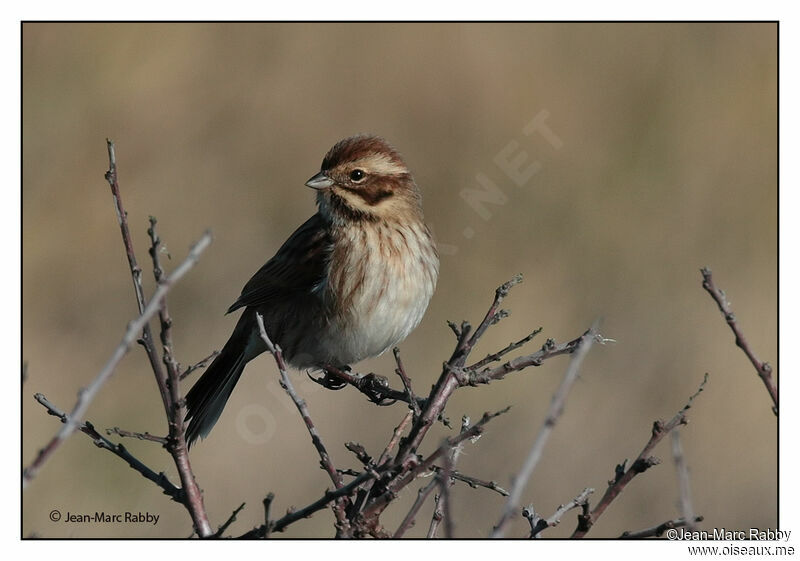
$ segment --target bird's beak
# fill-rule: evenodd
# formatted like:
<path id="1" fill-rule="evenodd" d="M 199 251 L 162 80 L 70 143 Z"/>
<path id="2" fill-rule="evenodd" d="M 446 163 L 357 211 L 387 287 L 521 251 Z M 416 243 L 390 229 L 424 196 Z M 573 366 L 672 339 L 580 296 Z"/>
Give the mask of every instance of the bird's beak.
<path id="1" fill-rule="evenodd" d="M 305 185 L 314 189 L 321 190 L 326 189 L 330 187 L 334 184 L 334 181 L 325 175 L 325 173 L 321 171 L 308 180 Z"/>

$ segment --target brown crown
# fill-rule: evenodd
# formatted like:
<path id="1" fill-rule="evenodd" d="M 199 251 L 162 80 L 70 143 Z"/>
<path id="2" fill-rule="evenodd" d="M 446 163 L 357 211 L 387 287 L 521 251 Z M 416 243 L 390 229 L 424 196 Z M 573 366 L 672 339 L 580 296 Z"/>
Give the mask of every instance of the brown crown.
<path id="1" fill-rule="evenodd" d="M 401 156 L 387 141 L 380 137 L 372 135 L 357 135 L 342 140 L 335 144 L 329 151 L 324 158 L 322 163 L 321 170 L 326 171 L 331 169 L 344 162 L 353 161 L 371 154 L 383 154 L 387 156 L 396 163 L 405 166 Z"/>

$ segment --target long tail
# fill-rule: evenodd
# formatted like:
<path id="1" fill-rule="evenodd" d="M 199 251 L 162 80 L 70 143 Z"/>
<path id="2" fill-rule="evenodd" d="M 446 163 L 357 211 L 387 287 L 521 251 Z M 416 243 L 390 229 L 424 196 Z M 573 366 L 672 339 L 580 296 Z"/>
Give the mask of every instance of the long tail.
<path id="1" fill-rule="evenodd" d="M 227 402 L 247 363 L 254 356 L 248 356 L 248 344 L 252 331 L 252 322 L 246 310 L 240 319 L 233 333 L 219 354 L 191 389 L 186 396 L 188 426 L 186 432 L 187 445 L 191 446 L 198 437 L 205 438 L 210 432 L 219 418 Z"/>

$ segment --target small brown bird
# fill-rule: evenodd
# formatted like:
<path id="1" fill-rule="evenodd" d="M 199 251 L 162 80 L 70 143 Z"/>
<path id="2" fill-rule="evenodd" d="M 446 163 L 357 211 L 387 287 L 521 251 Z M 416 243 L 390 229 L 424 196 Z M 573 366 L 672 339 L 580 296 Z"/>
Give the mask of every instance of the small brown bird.
<path id="1" fill-rule="evenodd" d="M 399 153 L 380 137 L 361 135 L 344 139 L 333 146 L 324 158 L 320 171 L 305 183 L 316 191 L 317 212 L 294 232 L 270 260 L 253 275 L 227 313 L 245 307 L 233 333 L 211 365 L 187 394 L 187 441 L 190 445 L 199 437 L 205 438 L 215 425 L 247 362 L 267 350 L 257 328 L 256 313 L 262 314 L 269 337 L 282 348 L 287 363 L 299 369 L 320 369 L 326 366 L 344 367 L 381 354 L 407 337 L 423 317 L 437 282 L 439 261 L 435 244 L 423 218 L 420 191 Z"/>

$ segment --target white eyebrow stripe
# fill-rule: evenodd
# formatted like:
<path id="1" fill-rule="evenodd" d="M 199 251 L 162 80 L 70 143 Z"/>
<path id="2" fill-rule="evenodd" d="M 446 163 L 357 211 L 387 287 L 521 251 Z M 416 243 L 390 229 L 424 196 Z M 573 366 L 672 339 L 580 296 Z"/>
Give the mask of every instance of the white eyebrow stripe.
<path id="1" fill-rule="evenodd" d="M 408 173 L 407 168 L 403 165 L 397 163 L 384 154 L 372 154 L 357 160 L 352 164 L 354 168 L 362 167 L 370 172 L 382 175 L 396 175 Z"/>

